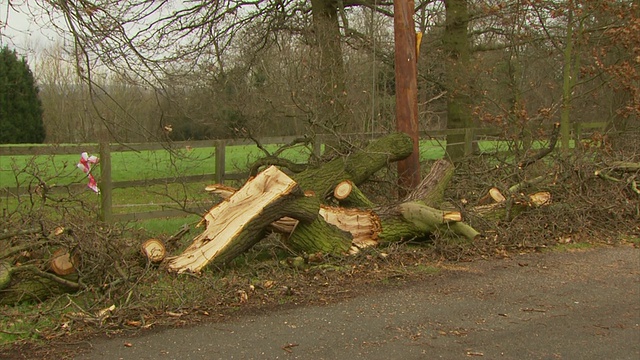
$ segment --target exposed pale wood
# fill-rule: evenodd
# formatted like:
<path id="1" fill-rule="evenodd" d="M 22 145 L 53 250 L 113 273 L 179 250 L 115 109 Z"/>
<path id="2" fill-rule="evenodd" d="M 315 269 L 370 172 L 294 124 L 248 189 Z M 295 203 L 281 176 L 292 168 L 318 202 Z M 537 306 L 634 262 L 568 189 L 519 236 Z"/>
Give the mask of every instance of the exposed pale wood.
<path id="1" fill-rule="evenodd" d="M 346 180 L 341 182 L 335 187 L 334 192 L 334 197 L 339 201 L 340 205 L 345 207 L 366 208 L 372 208 L 376 205 L 368 199 L 358 188 L 355 184 L 349 180 Z"/>
<path id="2" fill-rule="evenodd" d="M 460 212 L 456 211 L 443 211 L 443 221 L 446 222 L 458 222 L 462 221 L 462 216 Z"/>
<path id="3" fill-rule="evenodd" d="M 321 206 L 319 213 L 325 221 L 337 227 L 342 230 L 350 233 L 352 237 L 351 245 L 361 248 L 377 245 L 377 235 L 381 229 L 380 220 L 374 212 L 369 210 L 351 209 L 344 208 Z"/>
<path id="4" fill-rule="evenodd" d="M 532 207 L 536 207 L 549 205 L 551 202 L 551 194 L 545 191 L 541 191 L 525 196 L 517 196 L 511 201 L 498 202 L 477 206 L 471 209 L 473 212 L 487 220 L 509 220 Z"/>
<path id="5" fill-rule="evenodd" d="M 347 198 L 351 193 L 353 187 L 353 183 L 348 180 L 347 180 L 340 182 L 334 189 L 334 197 L 339 200 L 343 200 Z"/>
<path id="6" fill-rule="evenodd" d="M 497 203 L 501 203 L 505 201 L 506 201 L 506 197 L 502 194 L 498 188 L 494 187 L 492 187 L 488 192 L 491 198 Z"/>
<path id="7" fill-rule="evenodd" d="M 166 249 L 164 244 L 161 240 L 152 238 L 147 240 L 141 244 L 141 252 L 147 259 L 153 263 L 157 263 L 161 262 L 165 259 L 166 255 Z"/>
<path id="8" fill-rule="evenodd" d="M 212 261 L 222 264 L 231 260 L 251 247 L 261 239 L 267 226 L 271 223 L 285 216 L 295 217 L 299 220 L 311 221 L 318 217 L 319 202 L 314 197 L 305 197 L 294 181 L 281 171 L 272 166 L 266 169 L 251 180 L 227 199 L 213 207 L 204 217 L 206 228 L 181 255 L 169 259 L 168 266 L 169 270 L 180 273 L 185 271 L 198 272 Z M 292 202 L 297 197 L 302 199 L 288 207 L 287 202 Z"/>
<path id="9" fill-rule="evenodd" d="M 298 220 L 288 217 L 284 217 L 275 221 L 270 224 L 270 228 L 279 233 L 291 234 L 294 230 L 298 223 Z"/>
<path id="10" fill-rule="evenodd" d="M 497 203 L 501 203 L 507 200 L 506 199 L 506 198 L 497 187 L 493 187 L 481 198 L 478 201 L 477 205 L 480 206 Z"/>
<path id="11" fill-rule="evenodd" d="M 228 186 L 221 184 L 213 184 L 205 187 L 205 191 L 219 196 L 224 199 L 227 199 L 237 191 L 237 189 L 233 187 Z"/>
<path id="12" fill-rule="evenodd" d="M 76 269 L 74 265 L 74 260 L 66 249 L 57 249 L 53 254 L 49 261 L 49 267 L 55 274 L 63 276 L 75 273 Z"/>
<path id="13" fill-rule="evenodd" d="M 531 194 L 528 196 L 530 204 L 537 207 L 550 204 L 551 200 L 551 193 L 544 191 L 540 192 L 538 192 Z"/>

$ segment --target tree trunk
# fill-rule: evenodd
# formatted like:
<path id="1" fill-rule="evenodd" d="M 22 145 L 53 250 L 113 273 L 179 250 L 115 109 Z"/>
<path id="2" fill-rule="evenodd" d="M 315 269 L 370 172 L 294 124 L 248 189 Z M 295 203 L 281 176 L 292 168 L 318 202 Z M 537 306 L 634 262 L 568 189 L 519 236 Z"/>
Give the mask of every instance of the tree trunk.
<path id="1" fill-rule="evenodd" d="M 341 47 L 341 37 L 338 13 L 338 4 L 336 0 L 312 0 L 311 3 L 314 27 L 315 40 L 317 45 L 318 54 L 316 58 L 319 62 L 317 69 L 321 80 L 320 87 L 317 92 L 319 96 L 319 105 L 317 109 L 318 119 L 315 120 L 323 127 L 334 131 L 343 131 L 346 124 L 345 118 L 345 83 L 344 64 Z"/>
<path id="2" fill-rule="evenodd" d="M 169 269 L 179 273 L 187 271 L 198 272 L 209 263 L 225 264 L 261 240 L 268 228 L 275 228 L 281 231 L 291 231 L 287 241 L 292 248 L 308 254 L 320 252 L 338 255 L 356 252 L 361 248 L 377 245 L 380 241 L 391 242 L 426 236 L 431 233 L 452 234 L 474 240 L 481 234 L 463 222 L 460 212 L 435 209 L 424 202 L 437 203 L 442 201 L 444 189 L 453 173 L 453 165 L 443 160 L 436 162 L 429 173 L 415 190 L 400 204 L 381 209 L 353 209 L 320 205 L 320 199 L 324 200 L 328 194 L 337 193 L 347 198 L 356 189 L 354 184 L 365 180 L 389 161 L 396 159 L 411 151 L 411 140 L 404 134 L 394 134 L 370 144 L 364 151 L 354 153 L 345 159 L 337 159 L 317 168 L 295 175 L 312 189 L 314 195 L 305 195 L 294 180 L 273 166 L 265 170 L 249 181 L 238 191 L 217 185 L 207 186 L 208 190 L 220 195 L 226 199 L 210 210 L 205 216 L 206 228 L 182 254 L 169 260 Z M 361 200 L 358 204 L 368 204 L 368 200 Z"/>
<path id="3" fill-rule="evenodd" d="M 74 263 L 78 263 L 77 258 L 75 257 L 71 257 L 69 253 L 66 249 L 57 249 L 53 254 L 49 262 L 49 267 L 51 271 L 58 275 L 62 276 L 72 274 L 76 272 L 76 267 L 75 269 Z"/>
<path id="4" fill-rule="evenodd" d="M 444 47 L 447 52 L 446 73 L 447 105 L 447 129 L 463 129 L 471 126 L 470 91 L 470 77 L 468 76 L 470 63 L 470 47 L 468 37 L 468 28 L 469 17 L 467 7 L 467 0 L 445 0 L 446 16 L 446 24 L 443 39 Z M 447 135 L 446 153 L 450 160 L 455 162 L 465 157 L 465 134 L 460 134 Z"/>

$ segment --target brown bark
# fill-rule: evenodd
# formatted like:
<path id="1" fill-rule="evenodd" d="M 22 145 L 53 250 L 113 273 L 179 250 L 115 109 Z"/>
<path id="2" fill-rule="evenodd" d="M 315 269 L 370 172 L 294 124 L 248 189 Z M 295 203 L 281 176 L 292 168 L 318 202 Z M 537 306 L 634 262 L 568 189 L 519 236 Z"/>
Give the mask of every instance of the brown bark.
<path id="1" fill-rule="evenodd" d="M 417 52 L 416 37 L 413 17 L 414 9 L 414 0 L 394 0 L 394 6 L 395 77 L 396 95 L 396 129 L 409 135 L 412 140 L 413 150 L 408 157 L 399 161 L 397 167 L 399 180 L 398 181 L 401 191 L 413 190 L 420 182 L 419 139 L 418 133 L 417 70 Z"/>

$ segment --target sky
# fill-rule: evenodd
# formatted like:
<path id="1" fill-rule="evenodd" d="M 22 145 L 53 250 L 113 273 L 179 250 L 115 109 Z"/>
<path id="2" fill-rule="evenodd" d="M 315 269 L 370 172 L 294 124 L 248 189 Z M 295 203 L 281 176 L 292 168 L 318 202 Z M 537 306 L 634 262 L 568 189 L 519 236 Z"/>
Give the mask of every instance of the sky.
<path id="1" fill-rule="evenodd" d="M 54 30 L 50 18 L 39 6 L 40 1 L 16 0 L 0 0 L 0 45 L 6 45 L 15 50 L 20 54 L 28 57 L 36 53 L 38 49 L 50 46 L 62 39 Z"/>

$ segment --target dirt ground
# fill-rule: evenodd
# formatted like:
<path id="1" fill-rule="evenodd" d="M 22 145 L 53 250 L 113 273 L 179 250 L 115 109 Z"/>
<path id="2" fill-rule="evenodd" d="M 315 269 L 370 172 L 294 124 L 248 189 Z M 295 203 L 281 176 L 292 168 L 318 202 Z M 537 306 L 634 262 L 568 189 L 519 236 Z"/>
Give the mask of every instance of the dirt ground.
<path id="1" fill-rule="evenodd" d="M 11 359 L 67 357 L 81 359 L 401 359 L 457 359 L 471 357 L 496 359 L 640 359 L 640 250 L 629 245 L 614 246 L 598 246 L 589 250 L 557 251 L 510 256 L 503 259 L 477 260 L 472 262 L 442 265 L 441 271 L 416 281 L 393 280 L 344 289 L 347 299 L 320 306 L 285 306 L 247 315 L 211 317 L 211 321 L 193 326 L 163 329 L 108 338 L 98 337 L 75 343 L 61 343 L 37 353 L 19 349 L 0 357 Z"/>

